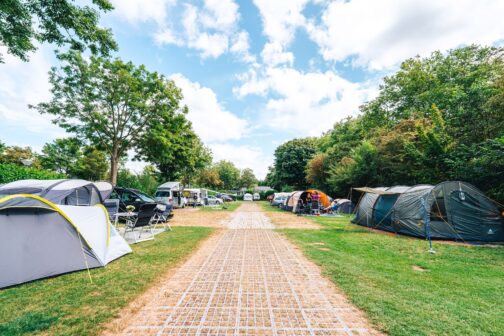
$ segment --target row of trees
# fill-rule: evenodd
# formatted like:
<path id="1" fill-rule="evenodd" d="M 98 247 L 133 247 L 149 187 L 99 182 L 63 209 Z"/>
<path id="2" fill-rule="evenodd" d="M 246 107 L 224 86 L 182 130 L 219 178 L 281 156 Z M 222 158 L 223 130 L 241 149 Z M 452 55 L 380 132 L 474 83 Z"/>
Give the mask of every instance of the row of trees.
<path id="1" fill-rule="evenodd" d="M 504 201 L 504 77 L 503 48 L 469 46 L 446 53 L 436 52 L 426 58 L 416 57 L 405 61 L 398 72 L 384 79 L 377 98 L 361 106 L 361 116 L 349 118 L 335 124 L 333 129 L 318 138 L 295 139 L 279 146 L 275 152 L 275 161 L 267 177 L 267 182 L 279 189 L 296 189 L 312 186 L 320 188 L 338 196 L 347 196 L 352 187 L 369 186 L 411 185 L 424 183 L 435 184 L 445 180 L 463 180 L 474 184 L 500 202 Z"/>

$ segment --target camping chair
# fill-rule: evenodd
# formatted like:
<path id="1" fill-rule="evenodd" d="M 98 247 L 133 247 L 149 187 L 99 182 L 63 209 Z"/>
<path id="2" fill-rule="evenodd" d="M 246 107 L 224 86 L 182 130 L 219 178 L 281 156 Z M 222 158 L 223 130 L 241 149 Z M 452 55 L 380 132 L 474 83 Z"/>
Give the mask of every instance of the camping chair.
<path id="1" fill-rule="evenodd" d="M 163 226 L 165 232 L 167 230 L 171 231 L 172 229 L 169 223 L 169 219 L 173 218 L 172 207 L 168 205 L 167 204 L 164 211 L 159 210 L 159 208 L 156 208 L 156 216 L 154 222 L 154 229 L 156 229 L 157 225 L 160 224 Z"/>
<path id="2" fill-rule="evenodd" d="M 118 222 L 118 218 L 117 214 L 119 211 L 119 199 L 106 199 L 103 204 L 104 206 L 107 210 L 110 222 L 117 228 Z"/>
<path id="3" fill-rule="evenodd" d="M 128 218 L 126 222 L 126 227 L 124 233 L 124 237 L 126 237 L 126 233 L 131 230 L 134 240 L 134 244 L 143 241 L 150 240 L 154 239 L 154 233 L 152 227 L 153 220 L 155 220 L 157 204 L 155 203 L 147 203 L 143 204 L 139 207 L 136 217 Z M 145 228 L 150 233 L 150 237 L 140 240 L 142 232 L 143 232 Z M 141 228 L 140 229 L 137 240 L 135 232 L 137 228 Z"/>
<path id="4" fill-rule="evenodd" d="M 314 215 L 320 215 L 320 204 L 318 200 L 314 201 L 312 201 L 311 206 L 311 214 Z"/>

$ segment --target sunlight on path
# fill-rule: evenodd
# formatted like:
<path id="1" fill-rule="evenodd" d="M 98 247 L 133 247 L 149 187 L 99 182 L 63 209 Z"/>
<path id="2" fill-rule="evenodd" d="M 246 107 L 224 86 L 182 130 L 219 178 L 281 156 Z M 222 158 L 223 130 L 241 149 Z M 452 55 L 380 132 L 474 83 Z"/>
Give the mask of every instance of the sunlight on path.
<path id="1" fill-rule="evenodd" d="M 274 227 L 256 204 L 249 204 L 239 207 L 228 223 L 229 230 L 225 230 L 209 239 L 175 274 L 166 280 L 156 296 L 131 319 L 128 328 L 121 334 L 132 335 L 348 335 L 379 334 L 371 328 L 366 320 L 329 281 L 322 277 L 318 268 L 304 257 L 299 251 L 277 232 L 270 229 Z"/>

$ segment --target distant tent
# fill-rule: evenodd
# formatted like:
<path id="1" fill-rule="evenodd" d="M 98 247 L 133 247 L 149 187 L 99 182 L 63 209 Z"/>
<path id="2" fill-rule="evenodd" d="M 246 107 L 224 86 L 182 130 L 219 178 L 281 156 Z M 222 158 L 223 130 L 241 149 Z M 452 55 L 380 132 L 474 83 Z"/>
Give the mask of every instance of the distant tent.
<path id="1" fill-rule="evenodd" d="M 388 188 L 354 188 L 365 193 L 358 204 L 353 222 L 361 225 L 397 233 L 419 237 L 426 237 L 428 233 L 432 238 L 474 241 L 504 241 L 504 222 L 497 207 L 480 191 L 473 186 L 464 182 L 451 181 L 441 183 L 435 186 L 427 185 L 418 185 L 413 187 L 399 186 Z"/>
<path id="2" fill-rule="evenodd" d="M 286 200 L 284 207 L 284 210 L 291 211 L 293 211 L 294 208 L 298 203 L 299 198 L 303 192 L 304 191 L 295 191 L 291 193 Z"/>
<path id="3" fill-rule="evenodd" d="M 100 186 L 90 187 L 89 183 L 68 183 L 65 189 L 52 189 L 53 193 L 48 192 L 47 183 L 35 180 L 29 187 L 29 183 L 16 183 L 24 194 L 9 194 L 0 198 L 0 288 L 51 276 L 91 268 L 105 266 L 111 261 L 131 252 L 130 247 L 109 222 L 106 210 L 99 202 L 94 206 L 86 206 L 64 205 L 64 203 L 94 203 L 103 196 L 92 193 L 100 192 Z M 0 195 L 13 190 L 11 183 L 0 188 Z M 62 203 L 58 205 L 38 195 L 44 193 L 53 199 Z"/>
<path id="4" fill-rule="evenodd" d="M 354 209 L 354 204 L 351 200 L 347 199 L 336 199 L 337 208 L 337 212 L 340 213 L 350 214 L 353 213 Z"/>
<path id="5" fill-rule="evenodd" d="M 329 196 L 327 195 L 323 192 L 319 190 L 313 189 L 309 189 L 304 191 L 299 195 L 299 199 L 301 199 L 305 205 L 307 203 L 306 202 L 308 194 L 312 194 L 315 192 L 319 193 L 320 199 L 320 204 L 325 208 L 329 207 L 331 203 Z M 298 212 L 299 210 L 298 208 L 299 202 L 296 202 L 295 206 L 294 204 L 293 212 Z"/>

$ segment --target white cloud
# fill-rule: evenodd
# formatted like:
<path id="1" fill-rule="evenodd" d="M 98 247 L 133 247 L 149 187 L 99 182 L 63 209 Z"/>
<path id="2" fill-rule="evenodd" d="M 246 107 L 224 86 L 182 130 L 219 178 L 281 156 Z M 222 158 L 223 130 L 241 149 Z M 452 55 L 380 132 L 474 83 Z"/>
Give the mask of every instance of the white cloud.
<path id="1" fill-rule="evenodd" d="M 294 133 L 300 136 L 317 136 L 332 127 L 334 123 L 348 116 L 358 114 L 358 108 L 362 103 L 376 95 L 376 83 L 353 83 L 341 77 L 332 71 L 304 73 L 291 68 L 268 68 L 263 74 L 249 76 L 250 81 L 246 81 L 242 86 L 236 89 L 236 93 L 243 96 L 253 94 L 263 95 L 266 93 L 270 95 L 262 115 L 262 123 L 274 129 Z"/>
<path id="2" fill-rule="evenodd" d="M 131 23 L 135 24 L 149 21 L 153 21 L 159 24 L 163 24 L 167 16 L 167 12 L 170 7 L 176 4 L 176 0 L 150 0 L 146 1 L 142 0 L 111 0 L 115 10 L 112 12 Z"/>
<path id="3" fill-rule="evenodd" d="M 1 69 L 0 74 L 0 121 L 14 125 L 12 126 L 13 132 L 26 131 L 52 136 L 64 136 L 65 132 L 61 129 L 51 123 L 50 116 L 39 114 L 36 110 L 27 108 L 29 104 L 36 104 L 51 100 L 50 85 L 48 81 L 48 73 L 52 64 L 52 55 L 48 47 L 40 47 L 37 51 L 30 55 L 30 62 L 24 62 L 6 52 L 5 47 L 0 51 L 5 57 L 5 64 L 0 65 Z M 8 134 L 4 134 L 2 137 L 8 136 Z"/>
<path id="4" fill-rule="evenodd" d="M 246 120 L 240 118 L 228 111 L 220 104 L 214 91 L 209 88 L 202 86 L 196 82 L 192 82 L 181 74 L 176 74 L 169 77 L 174 80 L 177 86 L 181 88 L 184 96 L 183 103 L 189 107 L 189 112 L 187 118 L 191 121 L 196 132 L 202 139 L 206 143 L 224 142 L 229 140 L 240 139 L 246 133 L 248 125 Z"/>
<path id="5" fill-rule="evenodd" d="M 276 42 L 270 42 L 266 43 L 261 54 L 264 63 L 270 66 L 275 66 L 283 64 L 287 64 L 292 66 L 294 61 L 294 57 L 293 53 L 289 52 L 285 52 L 280 44 Z"/>
<path id="6" fill-rule="evenodd" d="M 504 1 L 496 0 L 446 0 L 442 1 L 434 0 L 417 1 L 413 0 L 392 0 L 374 1 L 360 0 L 344 1 L 331 2 L 323 14 L 320 22 L 313 21 L 305 25 L 311 37 L 319 46 L 322 56 L 327 60 L 342 61 L 354 56 L 354 65 L 364 66 L 374 70 L 378 70 L 397 66 L 403 60 L 418 54 L 424 56 L 435 50 L 445 50 L 473 43 L 484 44 L 491 44 L 504 38 L 504 22 L 501 17 L 504 12 Z"/>
<path id="7" fill-rule="evenodd" d="M 255 58 L 249 54 L 249 38 L 247 32 L 239 29 L 239 24 L 240 17 L 238 5 L 232 0 L 205 0 L 202 7 L 198 7 L 192 4 L 184 3 L 183 6 L 182 16 L 179 20 L 172 18 L 159 25 L 158 30 L 154 35 L 155 41 L 159 44 L 172 44 L 197 50 L 203 59 L 210 58 L 217 58 L 229 52 L 237 56 L 243 61 L 249 63 L 254 62 Z M 181 23 L 177 26 L 178 20 Z"/>
<path id="8" fill-rule="evenodd" d="M 272 158 L 264 154 L 260 148 L 247 145 L 221 144 L 211 144 L 210 147 L 213 153 L 215 163 L 216 161 L 223 160 L 227 160 L 233 162 L 239 169 L 252 168 L 257 178 L 262 179 L 266 176 L 268 168 L 272 163 Z"/>

